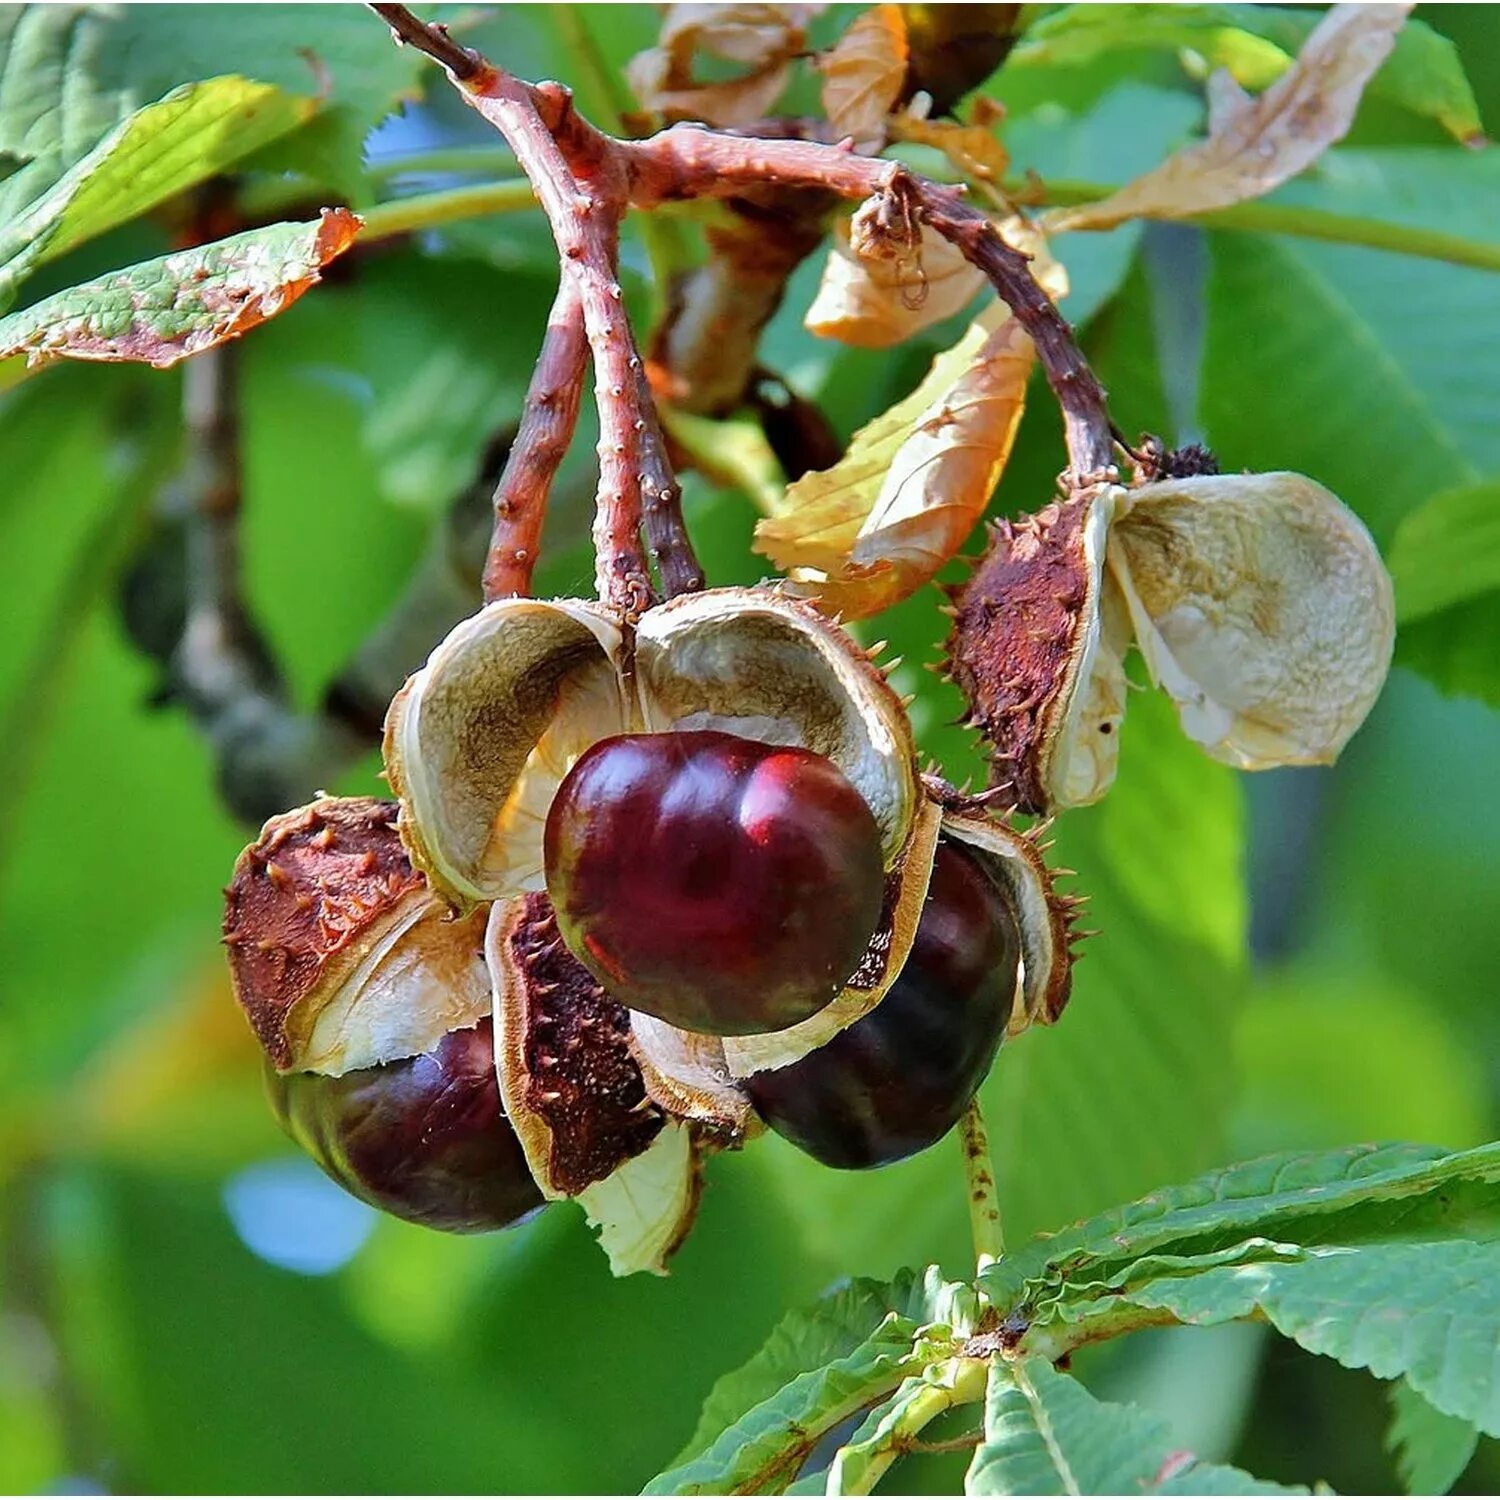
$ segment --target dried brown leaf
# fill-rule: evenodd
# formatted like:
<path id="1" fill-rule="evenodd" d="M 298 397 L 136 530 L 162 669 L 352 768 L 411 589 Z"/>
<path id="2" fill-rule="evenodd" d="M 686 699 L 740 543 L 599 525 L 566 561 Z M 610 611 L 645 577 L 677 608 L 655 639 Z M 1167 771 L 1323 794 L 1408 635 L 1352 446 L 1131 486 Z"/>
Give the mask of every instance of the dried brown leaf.
<path id="1" fill-rule="evenodd" d="M 831 50 L 818 60 L 817 67 L 823 76 L 822 101 L 827 118 L 839 132 L 853 139 L 857 150 L 870 151 L 883 145 L 885 120 L 904 87 L 908 52 L 905 22 L 899 5 L 880 3 L 858 16 Z"/>
<path id="2" fill-rule="evenodd" d="M 1208 212 L 1261 196 L 1308 167 L 1348 132 L 1364 89 L 1391 50 L 1411 5 L 1404 4 L 1341 4 L 1333 7 L 1309 36 L 1293 66 L 1259 97 L 1238 99 L 1221 87 L 1213 93 L 1214 118 L 1209 138 L 1180 152 L 1102 201 L 1062 210 L 1047 217 L 1048 230 L 1107 229 L 1131 217 L 1176 218 Z"/>
<path id="3" fill-rule="evenodd" d="M 1002 315 L 993 329 L 977 322 L 959 343 L 936 361 L 927 379 L 907 398 L 857 434 L 846 457 L 832 469 L 809 474 L 789 488 L 787 513 L 757 525 L 757 546 L 782 568 L 793 570 L 794 583 L 823 608 L 853 619 L 871 615 L 914 592 L 956 554 L 983 512 L 1008 457 L 1022 410 L 1034 353 L 1030 340 L 1011 317 Z"/>
<path id="4" fill-rule="evenodd" d="M 852 247 L 849 221 L 838 223 L 817 294 L 804 317 L 805 326 L 816 335 L 863 348 L 888 348 L 962 309 L 978 295 L 986 279 L 952 244 L 924 224 L 916 254 L 898 258 L 876 259 L 859 256 Z"/>
<path id="5" fill-rule="evenodd" d="M 904 112 L 892 121 L 892 134 L 898 139 L 929 146 L 943 153 L 951 164 L 966 178 L 998 188 L 1011 164 L 1009 154 L 989 124 L 977 118 L 968 124 L 938 119 L 922 119 Z"/>
<path id="6" fill-rule="evenodd" d="M 626 67 L 628 81 L 643 106 L 674 119 L 694 119 L 721 126 L 744 126 L 767 115 L 788 82 L 791 60 L 804 49 L 806 23 L 819 7 L 811 5 L 733 4 L 679 4 L 667 6 L 658 46 L 636 55 Z M 747 70 L 735 78 L 707 81 L 695 77 L 694 64 L 700 55 L 742 65 Z"/>

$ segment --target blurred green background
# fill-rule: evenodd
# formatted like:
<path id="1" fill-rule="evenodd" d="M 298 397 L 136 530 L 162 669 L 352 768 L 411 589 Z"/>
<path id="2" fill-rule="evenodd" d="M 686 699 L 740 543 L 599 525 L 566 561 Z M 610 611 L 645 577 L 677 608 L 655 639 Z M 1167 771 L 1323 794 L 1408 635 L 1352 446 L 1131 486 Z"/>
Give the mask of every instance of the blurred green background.
<path id="1" fill-rule="evenodd" d="M 263 1106 L 256 1049 L 231 1002 L 218 939 L 220 888 L 246 835 L 217 799 L 213 758 L 180 710 L 152 707 L 161 674 L 122 629 L 121 589 L 163 535 L 154 508 L 179 452 L 180 371 L 58 366 L 0 396 L 0 551 L 7 577 L 0 682 L 0 1490 L 607 1492 L 636 1489 L 677 1451 L 712 1380 L 753 1352 L 780 1315 L 844 1277 L 937 1259 L 961 1275 L 970 1257 L 956 1144 L 875 1175 L 835 1175 L 772 1139 L 712 1163 L 701 1220 L 667 1280 L 612 1281 L 578 1211 L 565 1205 L 504 1236 L 459 1240 L 371 1216 L 296 1157 Z M 1132 697 L 1116 791 L 1062 824 L 1059 850 L 1105 934 L 1089 944 L 1065 1023 L 1003 1052 L 985 1095 L 1013 1239 L 1246 1154 L 1387 1137 L 1461 1147 L 1500 1135 L 1500 716 L 1500 616 L 1493 595 L 1426 621 L 1403 642 L 1385 696 L 1336 769 L 1237 777 L 1196 753 L 1157 694 Z M 1500 475 L 1500 275 L 1397 254 L 1274 236 L 1135 225 L 1055 244 L 1075 281 L 1070 302 L 1123 429 L 1210 440 L 1228 468 L 1301 468 L 1338 491 L 1388 544 L 1400 518 L 1432 495 Z M 371 247 L 242 346 L 248 584 L 253 605 L 309 708 L 392 600 L 495 431 L 514 418 L 556 278 L 550 242 L 533 214 L 459 224 Z M 431 190 L 455 179 L 401 173 L 405 154 L 493 143 L 414 54 L 398 55 L 358 7 L 185 7 L 171 35 L 117 55 L 164 87 L 229 68 L 311 92 L 302 37 L 331 72 L 337 119 L 291 163 L 269 159 L 246 190 L 294 166 L 322 196 Z M 1274 1479 L 1392 1490 L 1379 1384 L 1238 1328 L 1140 1336 L 1079 1361 L 1095 1390 L 1162 1409 L 1185 1446 Z M 1173 51 L 1123 47 L 1088 65 L 1012 61 L 989 82 L 1018 171 L 1111 184 L 1151 164 L 1201 125 L 1202 85 Z M 1371 98 L 1348 141 L 1281 197 L 1500 241 L 1500 181 L 1493 152 L 1465 153 L 1432 124 Z M 623 60 L 655 37 L 654 7 L 506 7 L 465 34 L 521 75 L 561 77 L 596 115 Z M 768 334 L 764 357 L 848 433 L 911 386 L 955 324 L 887 354 L 847 351 L 801 332 L 817 256 Z M 952 692 L 924 670 L 945 632 L 930 588 L 869 631 L 893 640 L 924 746 L 959 781 L 979 768 Z M 714 582 L 758 579 L 748 499 L 689 480 L 690 521 Z M 1042 505 L 1063 462 L 1054 405 L 1038 385 L 994 508 L 1010 514 Z M 1490 127 L 1500 124 L 1500 6 L 1422 6 L 1417 14 L 1456 42 Z M 557 503 L 539 586 L 551 593 L 589 588 L 583 465 Z M 165 223 L 146 220 L 72 254 L 27 285 L 26 299 L 167 248 Z M 952 1486 L 956 1470 L 933 1459 L 897 1470 L 897 1488 Z M 1461 1487 L 1500 1488 L 1500 1446 L 1484 1441 Z M 630 241 L 631 292 L 646 306 L 643 250 Z M 376 790 L 374 755 L 336 791 Z M 398 91 L 421 83 L 431 96 L 385 119 Z M 835 36 L 853 8 L 832 7 L 813 35 Z"/>

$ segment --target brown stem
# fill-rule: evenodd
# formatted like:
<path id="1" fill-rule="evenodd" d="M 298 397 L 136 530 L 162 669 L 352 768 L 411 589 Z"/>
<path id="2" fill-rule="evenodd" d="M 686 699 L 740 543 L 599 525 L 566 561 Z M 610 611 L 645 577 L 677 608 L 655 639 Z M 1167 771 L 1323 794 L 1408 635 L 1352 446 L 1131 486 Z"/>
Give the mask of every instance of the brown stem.
<path id="1" fill-rule="evenodd" d="M 923 219 L 982 270 L 1032 339 L 1063 412 L 1073 483 L 1079 487 L 1113 471 L 1110 424 L 1104 394 L 1075 341 L 1071 329 L 1031 274 L 1027 256 L 1007 244 L 984 213 L 963 202 L 957 189 L 923 180 L 898 163 L 869 158 L 809 140 L 739 139 L 691 126 L 674 126 L 645 141 L 618 143 L 631 171 L 631 201 L 640 208 L 688 198 L 735 196 L 751 184 L 825 188 L 849 199 L 877 199 L 877 220 L 887 220 L 892 234 Z"/>
<path id="2" fill-rule="evenodd" d="M 548 327 L 526 397 L 521 423 L 493 497 L 494 524 L 483 576 L 483 599 L 488 603 L 498 598 L 529 593 L 551 486 L 573 437 L 577 423 L 588 356 L 582 309 L 573 280 L 564 276 L 550 315 Z"/>
<path id="3" fill-rule="evenodd" d="M 902 166 L 815 141 L 734 136 L 689 125 L 674 126 L 645 141 L 615 141 L 578 118 L 565 91 L 552 84 L 531 88 L 464 51 L 464 74 L 454 73 L 473 104 L 505 133 L 549 214 L 561 253 L 585 276 L 585 309 L 601 381 L 623 393 L 633 388 L 626 380 L 605 379 L 603 361 L 609 343 L 634 350 L 627 331 L 622 337 L 607 314 L 617 311 L 618 297 L 590 317 L 590 293 L 611 286 L 612 264 L 599 251 L 612 240 L 626 202 L 641 209 L 683 199 L 736 197 L 766 188 L 823 189 L 848 199 L 872 199 L 873 226 L 889 235 L 914 236 L 920 222 L 928 223 L 985 273 L 1032 339 L 1064 415 L 1072 485 L 1079 487 L 1115 473 L 1105 395 L 1084 359 L 1067 324 L 1030 273 L 1027 257 L 1007 244 L 982 212 L 962 201 L 961 190 L 926 181 Z M 376 7 L 401 35 L 449 66 L 453 43 L 398 6 Z M 577 192 L 575 181 L 597 180 L 609 187 L 604 202 Z M 609 219 L 609 236 L 585 228 Z"/>

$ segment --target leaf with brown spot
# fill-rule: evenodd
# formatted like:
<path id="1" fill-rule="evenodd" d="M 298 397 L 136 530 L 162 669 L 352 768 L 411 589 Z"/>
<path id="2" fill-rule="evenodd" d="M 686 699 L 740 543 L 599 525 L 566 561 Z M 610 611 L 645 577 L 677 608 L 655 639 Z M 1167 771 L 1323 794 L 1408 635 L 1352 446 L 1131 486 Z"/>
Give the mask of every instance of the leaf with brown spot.
<path id="1" fill-rule="evenodd" d="M 1180 218 L 1227 207 L 1266 194 L 1309 166 L 1348 132 L 1365 87 L 1388 55 L 1411 6 L 1407 4 L 1342 4 L 1333 6 L 1306 41 L 1294 65 L 1259 97 L 1236 99 L 1220 91 L 1215 98 L 1215 118 L 1209 138 L 1178 153 L 1100 202 L 1064 209 L 1047 217 L 1048 230 L 1107 229 L 1131 217 Z"/>
<path id="2" fill-rule="evenodd" d="M 788 82 L 791 61 L 805 46 L 805 26 L 816 6 L 735 3 L 727 4 L 677 4 L 668 6 L 657 46 L 636 55 L 626 67 L 626 76 L 641 105 L 673 119 L 693 119 L 720 126 L 744 126 L 767 115 Z M 707 81 L 695 77 L 694 66 L 699 55 L 742 65 L 747 71 L 730 79 Z"/>
<path id="3" fill-rule="evenodd" d="M 133 266 L 61 292 L 0 320 L 0 358 L 23 354 L 32 368 L 60 359 L 147 363 L 162 368 L 241 334 L 281 312 L 319 280 L 321 268 L 349 248 L 363 221 L 344 208 L 325 210 L 318 221 L 275 224 Z"/>
<path id="4" fill-rule="evenodd" d="M 818 59 L 817 68 L 823 76 L 822 101 L 827 118 L 839 132 L 852 138 L 858 151 L 876 150 L 883 142 L 885 120 L 904 87 L 908 52 L 905 22 L 899 5 L 880 3 L 858 16 L 831 50 Z"/>

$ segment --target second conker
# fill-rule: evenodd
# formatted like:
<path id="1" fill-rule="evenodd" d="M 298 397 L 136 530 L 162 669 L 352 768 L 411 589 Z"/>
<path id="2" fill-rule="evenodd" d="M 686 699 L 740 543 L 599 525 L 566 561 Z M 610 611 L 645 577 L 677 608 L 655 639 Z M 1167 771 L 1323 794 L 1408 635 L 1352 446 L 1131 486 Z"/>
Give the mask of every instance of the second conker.
<path id="1" fill-rule="evenodd" d="M 546 826 L 546 880 L 567 947 L 627 1006 L 691 1031 L 727 1036 L 780 1030 L 812 1016 L 839 993 L 865 951 L 881 914 L 884 880 L 880 830 L 869 805 L 833 761 L 805 749 L 706 730 L 615 737 L 594 744 L 576 763 L 555 795 Z"/>
<path id="2" fill-rule="evenodd" d="M 544 1202 L 501 1103 L 495 1068 L 492 1021 L 486 1019 L 473 1027 L 449 1032 L 431 1051 L 406 1059 L 339 1075 L 267 1072 L 272 1107 L 284 1129 L 334 1180 L 358 1198 L 397 1217 L 444 1231 L 477 1232 L 508 1228 Z"/>
<path id="3" fill-rule="evenodd" d="M 960 843 L 949 839 L 939 845 L 912 950 L 897 979 L 874 1009 L 795 1064 L 753 1074 L 745 1083 L 757 1112 L 770 1127 L 827 1166 L 865 1169 L 898 1161 L 932 1145 L 952 1128 L 987 1074 L 1004 1035 L 1014 1003 L 1020 953 L 1019 936 L 1008 905 L 978 859 Z"/>

